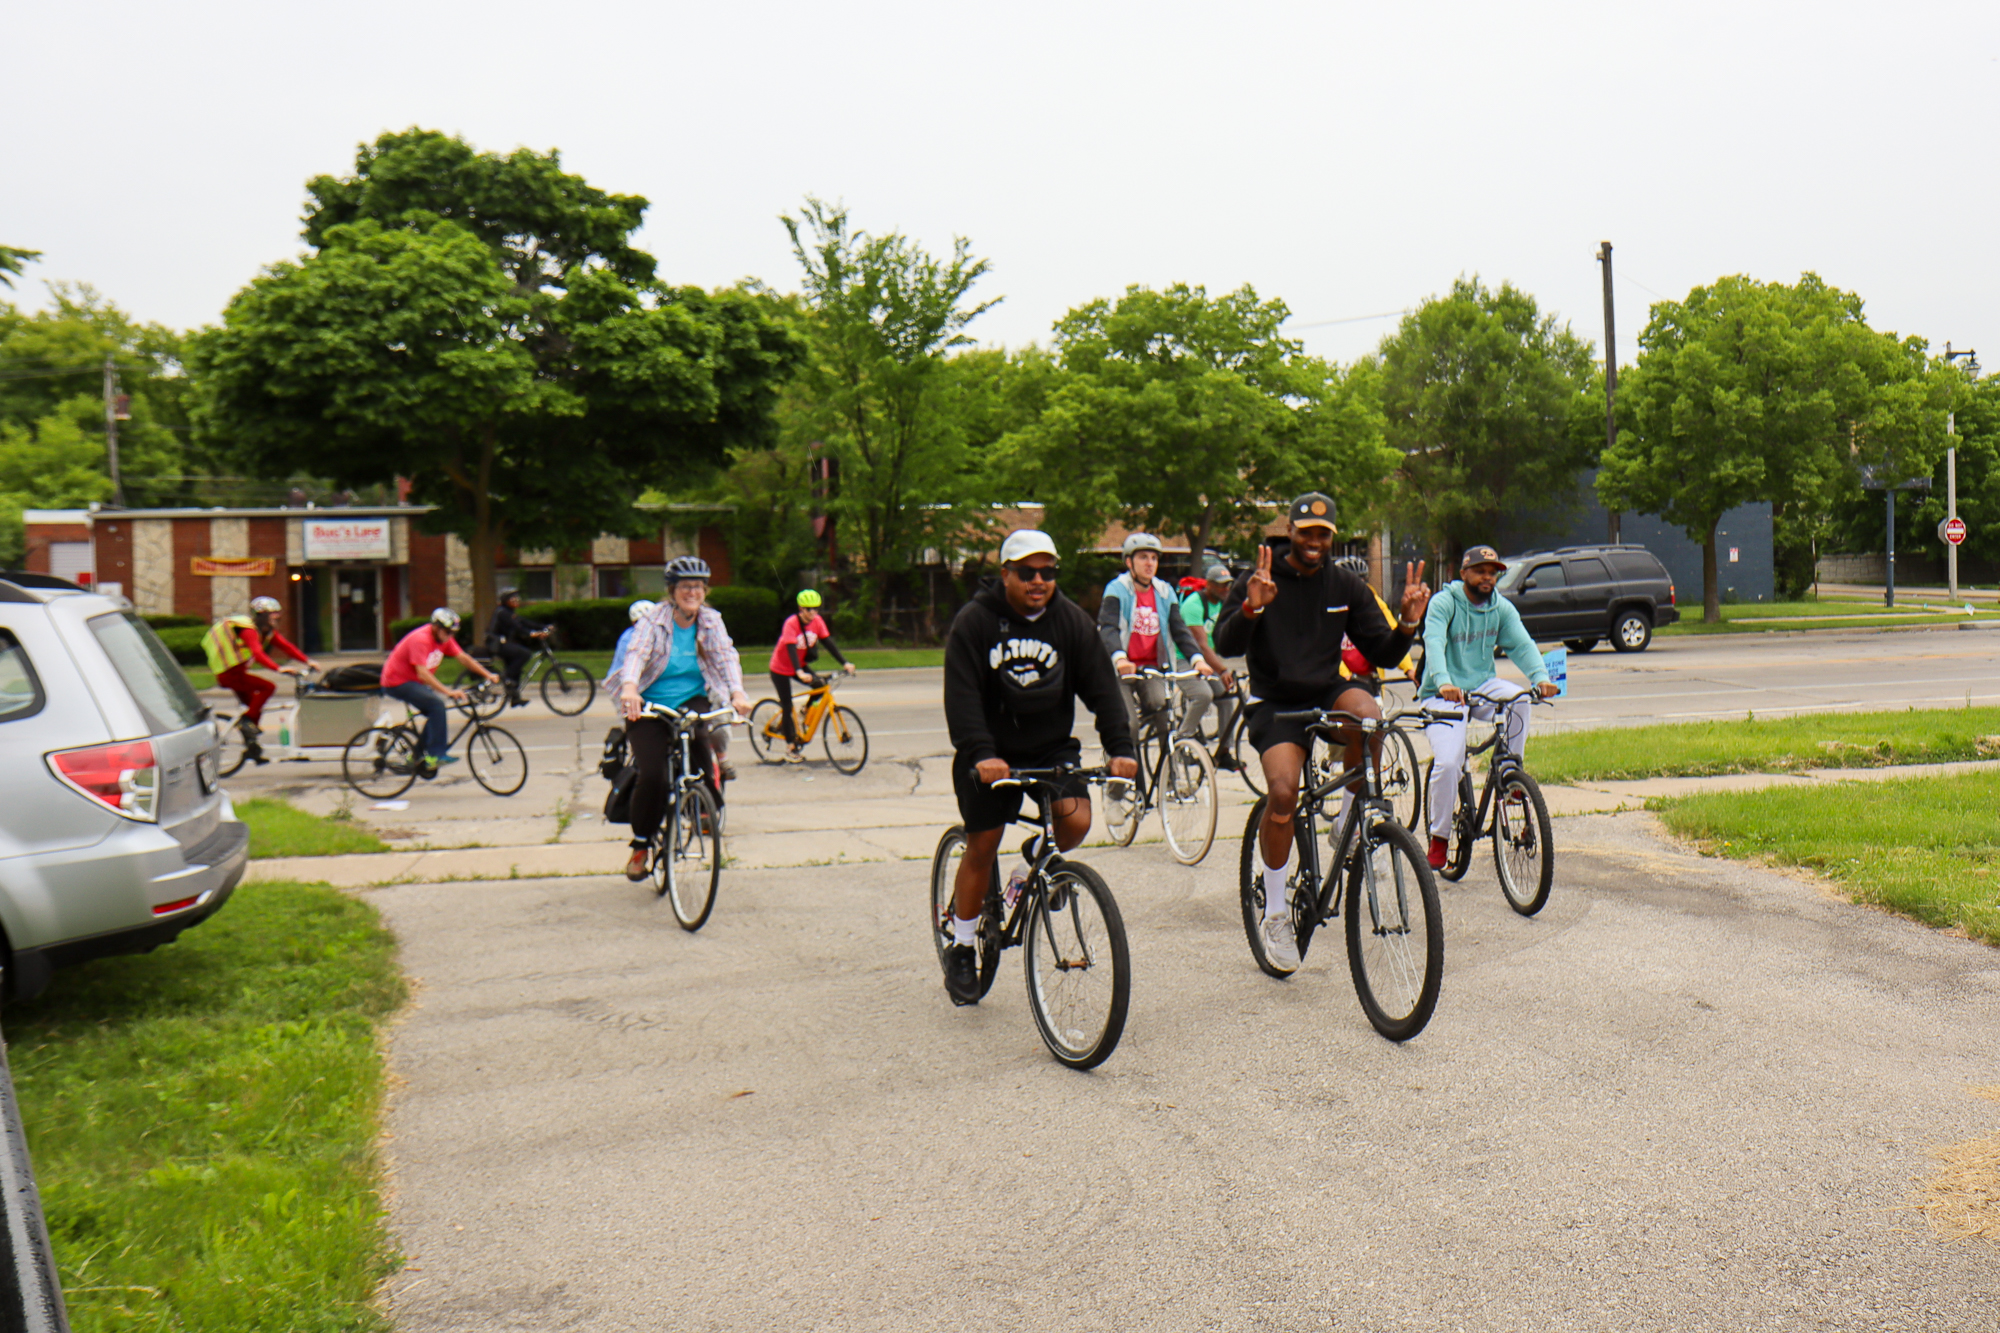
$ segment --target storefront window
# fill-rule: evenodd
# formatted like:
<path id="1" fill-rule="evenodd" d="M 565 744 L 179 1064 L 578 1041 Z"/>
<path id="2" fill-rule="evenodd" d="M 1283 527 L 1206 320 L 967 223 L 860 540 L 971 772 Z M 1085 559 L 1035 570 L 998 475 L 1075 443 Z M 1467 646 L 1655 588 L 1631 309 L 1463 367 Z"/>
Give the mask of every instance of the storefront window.
<path id="1" fill-rule="evenodd" d="M 552 571 L 549 567 L 533 568 L 497 571 L 499 587 L 512 586 L 518 588 L 525 602 L 552 601 L 553 587 Z"/>

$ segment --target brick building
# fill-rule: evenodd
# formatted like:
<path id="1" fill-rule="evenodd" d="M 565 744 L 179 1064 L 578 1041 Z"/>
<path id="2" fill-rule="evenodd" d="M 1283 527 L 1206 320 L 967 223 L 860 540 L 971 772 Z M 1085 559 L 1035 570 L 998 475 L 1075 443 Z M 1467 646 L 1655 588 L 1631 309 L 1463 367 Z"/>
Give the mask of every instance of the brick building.
<path id="1" fill-rule="evenodd" d="M 252 597 L 272 596 L 284 607 L 279 630 L 310 652 L 382 652 L 391 622 L 445 605 L 470 613 L 473 585 L 467 549 L 457 537 L 426 535 L 416 524 L 426 507 L 30 510 L 25 513 L 27 570 L 62 577 L 129 598 L 140 613 L 212 619 L 247 612 Z M 731 581 L 726 545 L 698 507 L 676 507 L 654 537 L 598 537 L 586 551 L 502 551 L 498 572 L 501 585 L 517 585 L 529 601 L 656 594 L 662 586 L 662 565 L 677 554 L 698 553 L 710 563 L 717 585 Z"/>

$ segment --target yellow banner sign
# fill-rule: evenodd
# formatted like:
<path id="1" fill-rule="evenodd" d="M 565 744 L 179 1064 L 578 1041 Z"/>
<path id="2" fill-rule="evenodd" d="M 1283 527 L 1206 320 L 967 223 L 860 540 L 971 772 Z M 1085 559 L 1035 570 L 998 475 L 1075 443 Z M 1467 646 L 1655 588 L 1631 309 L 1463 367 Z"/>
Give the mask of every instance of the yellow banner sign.
<path id="1" fill-rule="evenodd" d="M 275 571 L 275 557 L 250 557 L 246 558 L 193 556 L 191 560 L 191 573 L 199 576 L 260 577 L 272 575 Z"/>

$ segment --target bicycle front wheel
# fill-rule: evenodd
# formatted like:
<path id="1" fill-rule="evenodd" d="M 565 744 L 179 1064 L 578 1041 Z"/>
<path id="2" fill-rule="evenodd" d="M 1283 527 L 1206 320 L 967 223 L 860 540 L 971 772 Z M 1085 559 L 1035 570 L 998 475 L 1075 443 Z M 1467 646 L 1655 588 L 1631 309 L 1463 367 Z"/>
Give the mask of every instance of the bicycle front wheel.
<path id="1" fill-rule="evenodd" d="M 1101 796 L 1105 829 L 1108 836 L 1119 846 L 1129 846 L 1136 836 L 1144 811 L 1137 779 L 1109 778 L 1102 785 Z"/>
<path id="2" fill-rule="evenodd" d="M 1057 860 L 1049 867 L 1041 898 L 1031 905 L 1024 941 L 1024 967 L 1032 1013 L 1043 1040 L 1057 1060 L 1074 1069 L 1091 1069 L 1110 1056 L 1120 1039 L 1127 1014 L 1130 985 L 1129 954 L 1122 917 L 1108 886 L 1094 870 L 1080 864 Z"/>
<path id="3" fill-rule="evenodd" d="M 753 706 L 747 722 L 750 746 L 760 762 L 768 764 L 778 764 L 785 743 L 782 731 L 781 713 L 777 700 L 768 697 L 758 700 Z"/>
<path id="4" fill-rule="evenodd" d="M 1373 1028 L 1392 1041 L 1404 1042 L 1419 1034 L 1430 1020 L 1439 996 L 1443 963 L 1443 919 L 1434 877 L 1411 832 L 1388 818 L 1382 818 L 1355 840 L 1342 868 L 1346 878 L 1346 934 L 1351 973 L 1360 1003 Z"/>
<path id="5" fill-rule="evenodd" d="M 1247 725 L 1240 715 L 1236 720 L 1232 753 L 1244 782 L 1254 794 L 1262 798 L 1265 794 L 1260 754 L 1247 737 Z"/>
<path id="6" fill-rule="evenodd" d="M 468 692 L 468 700 L 456 707 L 481 720 L 491 720 L 506 709 L 508 702 L 506 691 L 498 686 L 489 691 L 478 691 L 474 688 L 485 683 L 484 677 L 478 675 L 465 662 L 456 662 L 455 673 L 447 683 L 452 688 Z"/>
<path id="7" fill-rule="evenodd" d="M 592 673 L 582 666 L 574 663 L 558 661 L 550 665 L 541 682 L 541 693 L 544 701 L 557 715 L 574 716 L 585 711 L 594 699 L 597 684 Z"/>
<path id="8" fill-rule="evenodd" d="M 1261 825 L 1269 798 L 1260 798 L 1250 810 L 1242 840 L 1240 860 L 1240 894 L 1243 927 L 1253 959 L 1265 974 L 1280 980 L 1293 976 L 1293 971 L 1280 968 L 1270 961 L 1262 934 L 1266 897 L 1263 876 L 1263 859 L 1260 845 Z M 1301 928 L 1300 921 L 1302 914 L 1295 903 L 1292 910 L 1295 935 L 1301 941 L 1300 954 L 1304 956 L 1304 943 L 1310 940 L 1311 928 Z"/>
<path id="9" fill-rule="evenodd" d="M 218 777 L 224 778 L 232 776 L 242 768 L 248 758 L 247 739 L 235 716 L 223 716 L 218 718 L 216 723 L 219 733 Z"/>
<path id="10" fill-rule="evenodd" d="M 1205 746 L 1195 737 L 1176 738 L 1167 756 L 1158 793 L 1164 834 L 1171 855 L 1181 864 L 1194 865 L 1203 860 L 1212 844 L 1216 828 L 1218 801 L 1214 766 Z"/>
<path id="11" fill-rule="evenodd" d="M 481 725 L 474 728 L 466 743 L 466 759 L 472 775 L 480 785 L 495 795 L 508 796 L 520 790 L 529 775 L 525 749 L 514 736 L 503 728 Z"/>
<path id="12" fill-rule="evenodd" d="M 934 854 L 931 881 L 931 926 L 941 970 L 944 964 L 945 950 L 953 944 L 952 918 L 955 914 L 956 881 L 963 859 L 966 841 L 963 826 L 955 825 L 944 833 Z M 990 876 L 977 933 L 978 995 L 982 1000 L 990 989 L 996 975 L 1001 948 L 999 938 L 1002 923 L 999 919 L 1000 901 L 998 859 Z"/>
<path id="13" fill-rule="evenodd" d="M 1424 771 L 1417 760 L 1414 744 L 1407 733 L 1399 730 L 1385 732 L 1377 766 L 1377 775 L 1382 796 L 1389 801 L 1399 823 L 1415 834 L 1423 829 L 1425 817 Z"/>
<path id="14" fill-rule="evenodd" d="M 865 727 L 856 713 L 846 706 L 836 706 L 821 721 L 821 735 L 830 762 L 841 773 L 851 775 L 859 772 L 866 762 L 868 754 L 868 741 Z"/>
<path id="15" fill-rule="evenodd" d="M 379 800 L 394 798 L 409 788 L 415 780 L 421 760 L 419 735 L 411 727 L 367 727 L 350 739 L 342 753 L 342 769 L 344 780 L 360 794 Z"/>
<path id="16" fill-rule="evenodd" d="M 712 795 L 705 786 L 698 783 L 680 790 L 655 844 L 655 891 L 668 898 L 678 924 L 689 933 L 701 929 L 712 911 L 722 865 L 721 820 Z"/>
<path id="17" fill-rule="evenodd" d="M 1546 904 L 1552 885 L 1553 867 L 1552 827 L 1538 782 L 1526 773 L 1515 769 L 1506 774 L 1497 791 L 1492 837 L 1496 868 L 1504 894 L 1510 906 L 1520 915 L 1533 916 Z"/>

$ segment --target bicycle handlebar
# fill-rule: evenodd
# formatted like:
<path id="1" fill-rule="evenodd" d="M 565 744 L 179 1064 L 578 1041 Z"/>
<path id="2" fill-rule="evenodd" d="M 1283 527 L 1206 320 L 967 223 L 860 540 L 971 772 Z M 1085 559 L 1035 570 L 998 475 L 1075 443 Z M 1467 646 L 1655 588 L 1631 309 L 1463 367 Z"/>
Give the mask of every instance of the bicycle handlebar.
<path id="1" fill-rule="evenodd" d="M 726 705 L 708 712 L 691 712 L 656 703 L 644 703 L 639 713 L 640 718 L 650 717 L 683 725 L 692 722 L 721 722 L 725 725 L 734 725 L 743 721 L 732 706 Z"/>
<path id="2" fill-rule="evenodd" d="M 1010 768 L 1009 775 L 989 785 L 994 788 L 1024 788 L 1034 785 L 1049 785 L 1066 778 L 1087 781 L 1106 780 L 1111 778 L 1108 768 L 1056 765 L 1042 768 Z"/>
<path id="3" fill-rule="evenodd" d="M 1290 721 L 1308 721 L 1317 726 L 1330 729 L 1338 726 L 1349 725 L 1359 726 L 1364 732 L 1383 730 L 1393 725 L 1394 718 L 1370 718 L 1335 709 L 1305 709 L 1274 714 L 1275 720 Z"/>
<path id="4" fill-rule="evenodd" d="M 1138 679 L 1157 679 L 1177 681 L 1194 678 L 1200 674 L 1197 670 L 1191 667 L 1182 671 L 1168 672 L 1156 667 L 1139 667 L 1124 678 L 1129 680 Z"/>

